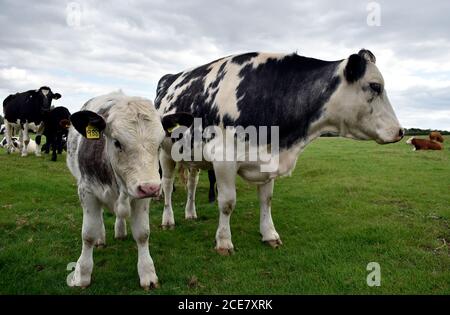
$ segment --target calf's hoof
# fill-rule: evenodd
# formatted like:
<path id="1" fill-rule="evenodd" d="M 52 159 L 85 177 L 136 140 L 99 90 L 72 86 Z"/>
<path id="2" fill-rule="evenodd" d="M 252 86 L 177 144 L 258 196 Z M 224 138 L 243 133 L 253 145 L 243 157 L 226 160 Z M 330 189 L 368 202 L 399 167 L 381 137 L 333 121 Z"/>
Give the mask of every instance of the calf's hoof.
<path id="1" fill-rule="evenodd" d="M 275 239 L 277 240 L 269 240 L 263 241 L 263 242 L 271 247 L 277 249 L 275 248 L 279 248 L 282 244 L 282 241 L 279 239 Z"/>
<path id="2" fill-rule="evenodd" d="M 155 281 L 157 282 L 151 282 L 150 285 L 145 285 L 141 287 L 146 291 L 149 291 L 155 289 L 159 289 L 160 287 L 160 286 L 159 282 Z"/>
<path id="3" fill-rule="evenodd" d="M 234 253 L 234 249 L 232 248 L 217 248 L 216 246 L 216 250 L 219 255 L 224 256 L 229 256 L 233 254 Z"/>
<path id="4" fill-rule="evenodd" d="M 161 227 L 164 230 L 174 230 L 175 228 L 175 224 L 162 224 Z"/>

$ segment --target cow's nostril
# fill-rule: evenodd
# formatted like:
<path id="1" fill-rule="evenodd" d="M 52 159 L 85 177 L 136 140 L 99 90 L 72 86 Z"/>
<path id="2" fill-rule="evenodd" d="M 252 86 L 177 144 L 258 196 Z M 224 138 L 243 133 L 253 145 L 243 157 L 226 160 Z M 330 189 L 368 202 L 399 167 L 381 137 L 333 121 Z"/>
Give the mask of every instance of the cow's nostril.
<path id="1" fill-rule="evenodd" d="M 404 135 L 404 130 L 402 127 L 399 131 L 399 137 L 403 137 Z"/>
<path id="2" fill-rule="evenodd" d="M 138 185 L 138 191 L 141 196 L 154 196 L 158 194 L 160 189 L 160 185 L 148 184 Z"/>

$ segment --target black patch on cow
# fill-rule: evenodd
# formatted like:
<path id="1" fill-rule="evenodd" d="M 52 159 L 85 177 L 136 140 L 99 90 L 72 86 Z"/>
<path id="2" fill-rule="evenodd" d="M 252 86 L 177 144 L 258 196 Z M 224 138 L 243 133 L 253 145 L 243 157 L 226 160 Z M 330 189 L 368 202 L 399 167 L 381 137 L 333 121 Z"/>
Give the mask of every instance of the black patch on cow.
<path id="1" fill-rule="evenodd" d="M 172 85 L 175 80 L 182 74 L 180 73 L 176 74 L 167 74 L 162 77 L 158 82 L 157 86 L 156 97 L 154 103 L 156 109 L 159 109 L 161 102 L 162 99 L 166 96 L 168 88 Z M 172 93 L 171 95 L 169 95 L 170 99 L 174 97 Z"/>
<path id="2" fill-rule="evenodd" d="M 79 167 L 82 177 L 90 180 L 94 180 L 104 185 L 111 185 L 113 180 L 113 171 L 106 157 L 105 138 L 103 135 L 99 140 L 87 140 L 83 138 L 81 140 L 80 145 L 77 151 L 78 153 L 78 159 Z"/>
<path id="3" fill-rule="evenodd" d="M 337 73 L 337 67 L 343 61 L 335 61 L 331 62 L 308 58 L 292 54 L 280 59 L 269 59 L 255 68 L 250 64 L 243 67 L 239 74 L 241 81 L 236 90 L 237 106 L 240 114 L 236 120 L 226 113 L 222 119 L 223 126 L 241 126 L 245 128 L 249 126 L 268 126 L 268 140 L 270 140 L 270 126 L 279 126 L 280 136 L 280 148 L 286 148 L 306 137 L 309 125 L 321 116 L 323 106 L 329 99 L 340 83 L 340 79 Z M 174 89 L 185 89 L 175 100 L 171 101 L 165 109 L 192 113 L 194 117 L 201 117 L 203 127 L 221 124 L 217 106 L 213 102 L 223 80 L 227 80 L 224 64 L 218 71 L 217 78 L 209 86 L 205 86 L 205 78 L 210 72 L 211 63 L 182 74 L 184 79 Z M 230 61 L 242 64 L 258 55 L 257 52 L 232 57 Z"/>
<path id="4" fill-rule="evenodd" d="M 357 81 L 365 75 L 367 64 L 367 60 L 362 56 L 358 54 L 354 54 L 349 57 L 349 58 L 346 66 L 344 70 L 344 75 L 348 82 L 352 83 Z"/>
<path id="5" fill-rule="evenodd" d="M 239 75 L 242 79 L 237 89 L 238 108 L 241 114 L 234 122 L 235 127 L 239 125 L 245 128 L 249 126 L 279 126 L 280 140 L 280 148 L 287 148 L 305 137 L 311 123 L 320 117 L 323 105 L 327 102 L 340 83 L 340 78 L 336 74 L 337 67 L 340 62 L 329 62 L 300 56 L 293 54 L 287 56 L 280 60 L 276 59 L 271 59 L 255 68 L 251 65 L 244 66 Z M 270 128 L 267 135 L 270 142 Z"/>
<path id="6" fill-rule="evenodd" d="M 258 56 L 258 53 L 256 52 L 250 52 L 252 53 L 247 53 L 235 56 L 231 59 L 232 62 L 240 65 L 248 61 L 253 58 Z"/>

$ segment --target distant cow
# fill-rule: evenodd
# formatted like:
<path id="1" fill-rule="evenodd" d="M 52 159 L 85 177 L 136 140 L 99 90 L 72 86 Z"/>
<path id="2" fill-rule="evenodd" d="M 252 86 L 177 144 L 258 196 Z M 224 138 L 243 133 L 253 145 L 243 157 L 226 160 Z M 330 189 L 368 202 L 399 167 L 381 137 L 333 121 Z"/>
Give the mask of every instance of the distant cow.
<path id="1" fill-rule="evenodd" d="M 158 280 L 153 262 L 149 252 L 148 241 L 150 231 L 149 224 L 149 198 L 158 195 L 161 183 L 159 173 L 158 152 L 167 132 L 177 125 L 191 125 L 193 116 L 186 114 L 173 114 L 161 118 L 150 100 L 127 96 L 122 93 L 112 93 L 89 100 L 79 112 L 74 113 L 71 117 L 72 126 L 69 130 L 67 164 L 71 172 L 77 180 L 79 198 L 83 209 L 82 248 L 70 285 L 84 287 L 90 285 L 93 266 L 93 246 L 105 244 L 105 229 L 102 216 L 102 208 L 107 208 L 116 215 L 115 228 L 115 238 L 122 239 L 127 236 L 126 218 L 131 215 L 131 230 L 138 247 L 138 262 L 137 266 L 141 287 L 146 288 L 157 286 Z"/>
<path id="2" fill-rule="evenodd" d="M 282 243 L 273 223 L 271 213 L 271 203 L 275 178 L 289 174 L 294 170 L 299 155 L 309 143 L 325 132 L 334 132 L 344 137 L 363 140 L 374 140 L 380 144 L 392 143 L 401 140 L 404 134 L 389 101 L 382 76 L 375 63 L 375 57 L 369 50 L 362 50 L 343 60 L 327 61 L 304 57 L 294 54 L 272 54 L 255 52 L 225 57 L 201 66 L 178 73 L 163 76 L 158 83 L 155 105 L 161 114 L 188 112 L 201 119 L 200 132 L 212 126 L 222 135 L 206 139 L 201 135 L 197 140 L 192 135 L 197 129 L 193 128 L 183 133 L 183 139 L 194 138 L 192 146 L 204 148 L 200 161 L 194 157 L 180 160 L 190 168 L 214 169 L 218 187 L 219 224 L 216 234 L 216 250 L 221 254 L 229 254 L 234 248 L 231 237 L 230 218 L 236 204 L 236 175 L 258 186 L 260 206 L 260 231 L 263 241 L 275 247 Z M 259 129 L 271 130 L 273 126 L 278 132 L 279 148 L 269 161 L 249 160 L 247 151 L 238 158 L 225 161 L 214 158 L 214 152 L 224 152 L 227 143 L 251 147 L 263 153 L 271 144 L 260 146 L 257 141 L 247 142 L 247 137 L 234 137 L 237 129 L 254 128 L 257 136 L 261 136 Z M 163 172 L 162 185 L 165 197 L 162 225 L 174 225 L 171 195 L 175 164 L 171 154 L 174 139 L 168 139 L 161 150 L 160 161 Z M 196 188 L 196 178 L 199 172 L 193 172 L 188 180 L 188 198 L 185 214 L 185 218 L 196 218 L 195 207 L 191 197 Z"/>
<path id="3" fill-rule="evenodd" d="M 440 132 L 434 131 L 429 134 L 429 138 L 431 141 L 435 141 L 443 143 L 444 141 L 444 139 Z"/>
<path id="4" fill-rule="evenodd" d="M 52 151 L 52 156 L 51 161 L 57 161 L 57 156 L 56 152 L 61 155 L 63 148 L 63 137 L 67 136 L 70 125 L 70 114 L 69 110 L 65 107 L 60 106 L 54 108 L 48 113 L 45 115 L 44 122 L 44 134 L 46 138 L 46 144 L 44 145 L 45 149 L 45 153 L 49 154 L 50 148 Z"/>
<path id="5" fill-rule="evenodd" d="M 57 100 L 62 96 L 58 93 L 53 93 L 49 87 L 44 86 L 36 90 L 30 90 L 26 92 L 9 95 L 3 102 L 3 110 L 5 115 L 6 133 L 8 144 L 8 153 L 13 147 L 11 141 L 11 137 L 13 136 L 11 128 L 18 126 L 23 133 L 20 137 L 24 140 L 21 145 L 22 149 L 22 156 L 25 156 L 29 153 L 27 147 L 29 143 L 30 139 L 28 134 L 29 130 L 29 124 L 34 123 L 38 126 L 36 141 L 35 155 L 40 156 L 41 152 L 40 147 L 41 136 L 43 131 L 43 121 L 45 113 L 50 112 L 51 104 L 53 99 Z"/>
<path id="6" fill-rule="evenodd" d="M 418 139 L 414 137 L 410 137 L 406 142 L 408 144 L 413 146 L 413 151 L 418 150 L 442 150 L 442 146 L 440 143 L 426 139 Z"/>
<path id="7" fill-rule="evenodd" d="M 21 148 L 20 147 L 20 139 L 17 137 L 11 137 L 11 141 L 13 146 L 13 150 L 12 148 L 11 152 L 19 152 Z M 32 139 L 31 138 L 27 148 L 28 152 L 28 153 L 32 153 L 35 151 L 36 147 L 36 142 Z M 7 138 L 5 137 L 1 140 L 0 145 L 0 147 L 5 148 L 7 148 Z"/>

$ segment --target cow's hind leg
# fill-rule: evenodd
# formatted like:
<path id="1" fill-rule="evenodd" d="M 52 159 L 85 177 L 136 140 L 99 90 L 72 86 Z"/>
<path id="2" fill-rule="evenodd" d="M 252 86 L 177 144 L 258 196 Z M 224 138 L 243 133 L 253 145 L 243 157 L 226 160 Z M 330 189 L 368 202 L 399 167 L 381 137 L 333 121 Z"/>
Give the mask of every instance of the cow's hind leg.
<path id="1" fill-rule="evenodd" d="M 230 218 L 236 203 L 236 192 L 235 181 L 237 172 L 236 171 L 236 164 L 233 162 L 222 162 L 214 164 L 214 170 L 216 174 L 218 191 L 219 219 L 219 225 L 216 234 L 216 249 L 219 254 L 226 255 L 233 253 L 234 247 L 231 238 Z"/>
<path id="2" fill-rule="evenodd" d="M 176 164 L 171 158 L 168 154 L 161 150 L 160 155 L 160 161 L 162 172 L 162 185 L 164 196 L 164 207 L 161 225 L 163 229 L 174 228 L 175 224 L 174 216 L 172 206 L 172 198 L 173 186 L 175 171 Z"/>
<path id="3" fill-rule="evenodd" d="M 101 230 L 99 239 L 95 242 L 95 246 L 99 248 L 102 248 L 106 246 L 106 233 L 103 218 L 103 211 L 102 209 L 102 214 L 100 218 L 101 218 Z"/>
<path id="4" fill-rule="evenodd" d="M 148 199 L 143 199 L 141 200 L 134 200 L 131 212 L 131 225 L 132 233 L 138 248 L 138 260 L 137 267 L 140 280 L 140 285 L 145 289 L 158 288 L 158 279 L 155 270 L 154 264 L 149 251 L 149 245 L 148 241 L 150 232 L 149 219 L 149 203 Z"/>
<path id="5" fill-rule="evenodd" d="M 260 232 L 262 236 L 262 241 L 266 243 L 275 248 L 276 248 L 282 244 L 279 235 L 276 231 L 273 222 L 271 214 L 271 204 L 274 184 L 274 180 L 272 180 L 267 183 L 258 186 L 258 192 L 260 204 Z"/>
<path id="6" fill-rule="evenodd" d="M 188 219 L 196 219 L 197 217 L 195 203 L 195 197 L 199 176 L 199 170 L 194 168 L 190 168 L 192 169 L 189 169 L 189 173 L 187 183 L 187 200 L 185 210 L 185 218 Z"/>
<path id="7" fill-rule="evenodd" d="M 81 204 L 83 208 L 83 215 L 82 238 L 83 244 L 81 254 L 77 262 L 75 270 L 69 283 L 70 286 L 83 287 L 90 285 L 93 266 L 93 249 L 95 244 L 102 236 L 102 211 L 100 203 L 96 197 L 82 187 L 79 187 L 79 193 Z"/>

